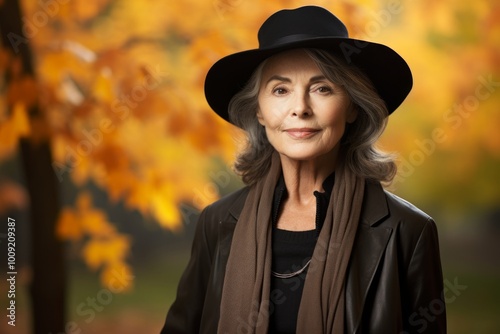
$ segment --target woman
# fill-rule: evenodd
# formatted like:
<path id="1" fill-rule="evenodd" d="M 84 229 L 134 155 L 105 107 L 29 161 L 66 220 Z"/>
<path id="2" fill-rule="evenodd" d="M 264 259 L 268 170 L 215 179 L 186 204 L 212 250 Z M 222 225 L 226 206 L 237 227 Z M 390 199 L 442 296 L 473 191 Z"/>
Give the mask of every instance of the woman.
<path id="1" fill-rule="evenodd" d="M 248 146 L 238 157 L 234 167 L 248 186 L 208 206 L 200 215 L 190 261 L 178 287 L 177 297 L 168 314 L 162 333 L 420 333 L 445 333 L 446 329 L 442 276 L 436 227 L 431 218 L 407 202 L 383 190 L 379 182 L 389 182 L 397 171 L 392 157 L 377 150 L 373 145 L 384 129 L 387 118 L 404 100 L 412 87 L 412 75 L 406 63 L 394 50 L 382 45 L 349 39 L 344 25 L 331 13 L 321 7 L 307 6 L 292 10 L 282 10 L 269 17 L 259 31 L 259 49 L 241 52 L 223 58 L 211 68 L 206 78 L 205 91 L 207 100 L 216 113 L 248 133 Z"/>

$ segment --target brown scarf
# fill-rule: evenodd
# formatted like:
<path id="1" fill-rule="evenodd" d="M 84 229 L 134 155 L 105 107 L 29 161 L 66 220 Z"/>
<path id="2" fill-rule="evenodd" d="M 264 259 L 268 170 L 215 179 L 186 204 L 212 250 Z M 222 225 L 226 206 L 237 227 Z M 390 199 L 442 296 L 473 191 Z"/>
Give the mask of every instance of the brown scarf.
<path id="1" fill-rule="evenodd" d="M 234 232 L 231 249 L 227 265 L 222 296 L 218 334 L 263 334 L 267 333 L 270 313 L 273 309 L 273 302 L 279 302 L 281 294 L 279 291 L 270 291 L 271 272 L 271 215 L 274 190 L 281 172 L 280 156 L 275 152 L 269 173 L 264 178 L 251 188 Z M 299 310 L 296 334 L 344 333 L 345 276 L 359 220 L 364 192 L 364 179 L 354 175 L 343 163 L 339 163 L 335 172 L 335 182 L 323 227 L 321 231 L 308 269 Z"/>

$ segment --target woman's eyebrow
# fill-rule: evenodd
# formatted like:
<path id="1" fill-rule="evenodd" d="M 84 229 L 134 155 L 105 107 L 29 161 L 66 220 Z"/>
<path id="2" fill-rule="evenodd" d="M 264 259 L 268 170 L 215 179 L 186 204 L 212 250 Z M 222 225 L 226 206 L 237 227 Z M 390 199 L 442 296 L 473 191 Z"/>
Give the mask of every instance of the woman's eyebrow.
<path id="1" fill-rule="evenodd" d="M 273 75 L 267 80 L 266 85 L 272 81 L 278 81 L 290 83 L 291 81 L 291 79 L 290 78 L 279 75 Z M 323 75 L 318 75 L 311 77 L 309 81 L 310 83 L 325 80 L 327 80 L 325 76 Z"/>
<path id="2" fill-rule="evenodd" d="M 316 75 L 318 76 L 311 77 L 309 81 L 310 83 L 320 81 L 327 80 L 327 78 L 323 75 Z"/>
<path id="3" fill-rule="evenodd" d="M 292 79 L 278 75 L 273 75 L 267 80 L 266 85 L 272 81 L 279 81 L 286 82 L 290 83 Z"/>

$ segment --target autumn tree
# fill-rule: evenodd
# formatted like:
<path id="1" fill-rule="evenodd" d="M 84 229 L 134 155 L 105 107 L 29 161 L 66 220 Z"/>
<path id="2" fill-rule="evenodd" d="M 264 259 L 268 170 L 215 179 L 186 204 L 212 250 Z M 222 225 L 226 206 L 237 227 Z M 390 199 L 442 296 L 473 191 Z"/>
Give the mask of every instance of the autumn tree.
<path id="1" fill-rule="evenodd" d="M 243 143 L 241 133 L 212 114 L 203 97 L 203 82 L 208 68 L 221 57 L 234 52 L 257 47 L 256 31 L 270 14 L 280 9 L 304 5 L 303 1 L 188 0 L 179 2 L 155 1 L 21 0 L 23 15 L 15 16 L 10 8 L 16 1 L 0 1 L 3 44 L 0 54 L 0 69 L 7 80 L 0 93 L 0 159 L 8 159 L 18 147 L 20 141 L 31 205 L 33 231 L 59 247 L 55 236 L 76 246 L 83 261 L 99 274 L 103 285 L 109 287 L 117 275 L 131 275 L 132 269 L 127 263 L 132 237 L 120 231 L 88 189 L 90 184 L 104 190 L 112 201 L 123 203 L 128 210 L 137 211 L 169 230 L 179 231 L 186 216 L 180 205 L 187 202 L 200 209 L 219 197 L 209 171 L 216 170 L 214 156 L 230 165 L 237 145 Z M 500 187 L 493 182 L 500 163 L 500 139 L 495 128 L 500 122 L 499 105 L 499 6 L 492 0 L 465 2 L 344 0 L 314 2 L 331 10 L 345 22 L 352 36 L 390 45 L 407 59 L 414 74 L 414 89 L 404 104 L 390 119 L 389 126 L 381 142 L 386 149 L 400 153 L 400 173 L 393 185 L 395 191 L 424 205 L 442 205 L 458 213 L 471 208 L 491 210 L 498 205 Z M 57 189 L 68 181 L 80 190 L 74 203 L 59 209 Z M 38 196 L 33 187 L 50 188 L 50 195 Z M 124 284 L 120 292 L 132 288 Z"/>
<path id="2" fill-rule="evenodd" d="M 32 303 L 34 328 L 40 333 L 64 332 L 65 310 L 65 270 L 62 243 L 54 234 L 59 212 L 59 194 L 58 185 L 52 169 L 52 157 L 48 133 L 44 129 L 47 125 L 45 116 L 38 102 L 38 89 L 36 83 L 31 50 L 22 30 L 22 17 L 17 0 L 0 4 L 0 30 L 2 34 L 2 44 L 0 68 L 5 78 L 6 87 L 0 87 L 5 89 L 5 99 L 2 105 L 2 116 L 8 119 L 0 125 L 2 141 L 0 157 L 11 154 L 19 138 L 21 157 L 25 174 L 26 186 L 30 199 L 31 238 L 33 278 L 30 288 Z"/>

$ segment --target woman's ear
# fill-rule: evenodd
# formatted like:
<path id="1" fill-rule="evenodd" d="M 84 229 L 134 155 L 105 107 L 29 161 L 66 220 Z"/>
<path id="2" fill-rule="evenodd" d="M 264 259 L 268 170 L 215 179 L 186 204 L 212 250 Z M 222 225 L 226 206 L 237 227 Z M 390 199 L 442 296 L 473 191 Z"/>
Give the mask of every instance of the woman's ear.
<path id="1" fill-rule="evenodd" d="M 257 111 L 256 115 L 257 117 L 258 122 L 263 126 L 265 126 L 264 121 L 262 114 L 260 110 L 260 107 Z"/>
<path id="2" fill-rule="evenodd" d="M 351 103 L 347 113 L 346 122 L 350 124 L 354 122 L 357 118 L 358 114 L 358 107 L 354 104 Z"/>

